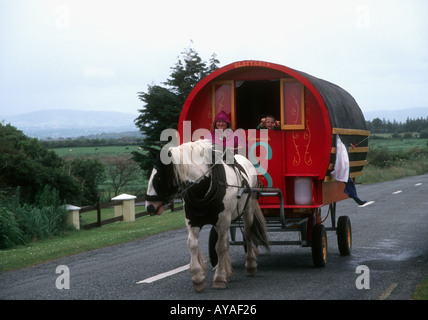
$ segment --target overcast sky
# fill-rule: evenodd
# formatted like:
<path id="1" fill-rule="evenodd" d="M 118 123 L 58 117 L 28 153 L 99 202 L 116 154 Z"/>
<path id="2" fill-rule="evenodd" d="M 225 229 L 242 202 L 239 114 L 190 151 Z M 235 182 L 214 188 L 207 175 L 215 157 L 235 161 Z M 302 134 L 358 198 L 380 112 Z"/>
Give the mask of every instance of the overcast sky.
<path id="1" fill-rule="evenodd" d="M 182 52 L 191 45 L 206 62 L 215 52 L 222 66 L 240 60 L 261 60 L 281 64 L 329 81 L 342 87 L 353 95 L 364 112 L 375 110 L 401 109 L 428 106 L 428 0 L 275 0 L 253 1 L 219 0 L 215 1 L 195 0 L 158 0 L 152 1 L 138 0 L 0 0 L 0 115 L 12 115 L 43 109 L 74 109 L 118 111 L 137 114 L 142 105 L 137 96 L 137 92 L 146 91 L 149 84 L 160 84 L 170 76 L 170 68 L 174 66 Z"/>

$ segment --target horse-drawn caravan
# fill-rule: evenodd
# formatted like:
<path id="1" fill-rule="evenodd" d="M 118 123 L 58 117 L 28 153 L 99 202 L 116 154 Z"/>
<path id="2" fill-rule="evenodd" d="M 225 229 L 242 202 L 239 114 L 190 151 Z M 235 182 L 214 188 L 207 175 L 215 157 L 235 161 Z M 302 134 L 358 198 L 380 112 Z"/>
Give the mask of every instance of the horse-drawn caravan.
<path id="1" fill-rule="evenodd" d="M 231 128 L 243 146 L 233 163 L 225 163 L 225 173 L 217 173 L 218 178 L 225 175 L 227 182 L 212 181 L 210 172 L 223 157 L 215 157 L 193 177 L 188 177 L 175 182 L 182 190 L 185 203 L 189 202 L 188 209 L 197 208 L 189 192 L 205 180 L 207 185 L 202 193 L 202 199 L 208 194 L 223 195 L 223 202 L 215 218 L 200 223 L 199 228 L 204 224 L 213 224 L 209 245 L 211 263 L 221 269 L 223 263 L 225 249 L 228 245 L 245 244 L 247 249 L 246 271 L 251 275 L 255 266 L 250 256 L 255 255 L 249 230 L 258 233 L 259 242 L 263 243 L 266 239 L 260 225 L 268 231 L 297 231 L 300 236 L 298 241 L 269 241 L 269 245 L 296 244 L 311 248 L 314 266 L 324 266 L 327 258 L 327 230 L 333 230 L 337 232 L 339 250 L 342 255 L 349 255 L 351 248 L 351 227 L 349 217 L 343 216 L 336 221 L 336 202 L 352 197 L 358 201 L 352 179 L 362 174 L 368 150 L 368 133 L 364 117 L 357 103 L 348 92 L 331 83 L 281 65 L 259 61 L 242 61 L 233 63 L 215 71 L 197 84 L 185 102 L 180 116 L 177 136 L 179 148 L 205 137 L 204 133 L 212 130 L 214 117 L 223 110 L 231 119 Z M 279 130 L 255 130 L 261 119 L 267 115 L 272 115 L 281 122 Z M 321 207 L 326 207 L 331 218 L 331 227 L 327 228 L 322 224 Z M 171 148 L 169 153 L 175 168 L 176 180 L 180 180 L 177 171 L 181 165 L 173 153 L 175 148 Z M 201 262 L 196 262 L 192 252 L 191 271 L 194 284 L 201 280 L 193 275 L 192 264 L 201 270 Z M 196 225 L 189 222 L 189 249 L 194 250 L 191 229 Z M 244 223 L 244 240 L 238 241 L 235 235 Z M 148 192 L 149 200 L 158 200 L 154 187 Z M 231 231 L 229 242 L 225 245 L 224 226 Z M 214 276 L 214 283 L 224 282 L 224 278 Z M 258 219 L 258 211 L 263 213 L 264 222 Z M 248 176 L 256 174 L 256 183 Z M 247 159 L 251 160 L 252 168 L 248 168 Z M 229 175 L 236 176 L 229 182 Z M 226 281 L 229 274 L 226 266 Z M 210 202 L 209 208 L 216 207 Z M 191 218 L 186 211 L 186 218 Z M 195 197 L 199 192 L 193 191 Z M 256 229 L 257 221 L 261 223 Z M 196 238 L 199 231 L 193 234 Z M 251 202 L 256 201 L 258 206 Z"/>

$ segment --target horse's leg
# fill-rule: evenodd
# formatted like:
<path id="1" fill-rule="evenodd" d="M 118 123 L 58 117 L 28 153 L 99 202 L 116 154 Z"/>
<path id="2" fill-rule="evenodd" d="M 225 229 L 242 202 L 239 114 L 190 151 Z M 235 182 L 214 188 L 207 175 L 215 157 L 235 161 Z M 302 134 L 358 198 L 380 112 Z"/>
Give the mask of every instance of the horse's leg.
<path id="1" fill-rule="evenodd" d="M 199 247 L 199 242 L 198 237 L 201 229 L 198 227 L 191 227 L 188 220 L 186 218 L 186 223 L 188 231 L 188 238 L 187 242 L 189 250 L 191 255 L 190 264 L 190 272 L 192 279 L 194 289 L 199 292 L 203 291 L 207 285 L 205 278 L 206 269 L 206 265 Z"/>
<path id="2" fill-rule="evenodd" d="M 228 232 L 230 225 L 230 218 L 221 218 L 219 215 L 219 221 L 216 226 L 216 230 L 218 234 L 218 240 L 215 247 L 217 252 L 218 258 L 218 263 L 215 271 L 213 283 L 213 288 L 226 288 L 226 283 L 230 280 L 232 273 L 232 268 L 231 261 L 229 253 L 229 241 L 227 232 Z"/>
<path id="3" fill-rule="evenodd" d="M 246 212 L 243 217 L 244 223 L 244 239 L 246 240 L 247 254 L 246 252 L 245 270 L 247 276 L 253 276 L 257 271 L 257 260 L 258 250 L 253 241 L 252 230 L 252 226 L 254 222 L 254 210 L 260 210 L 258 206 L 252 205 L 252 199 L 251 199 Z"/>

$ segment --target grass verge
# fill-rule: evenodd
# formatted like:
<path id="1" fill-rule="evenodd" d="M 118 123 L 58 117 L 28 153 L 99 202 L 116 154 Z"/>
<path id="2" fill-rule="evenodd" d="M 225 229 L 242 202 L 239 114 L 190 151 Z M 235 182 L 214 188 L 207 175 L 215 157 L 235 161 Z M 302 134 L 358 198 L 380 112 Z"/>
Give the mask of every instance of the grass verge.
<path id="1" fill-rule="evenodd" d="M 416 289 L 413 296 L 413 300 L 428 300 L 428 274 L 419 284 Z"/>
<path id="2" fill-rule="evenodd" d="M 404 163 L 397 163 L 388 167 L 384 168 L 379 168 L 375 166 L 368 165 L 364 167 L 364 174 L 360 177 L 356 177 L 356 183 L 369 184 L 394 180 L 405 177 L 410 176 L 422 175 L 428 172 L 428 159 L 424 158 L 420 159 L 409 160 Z"/>
<path id="3" fill-rule="evenodd" d="M 106 225 L 88 230 L 77 230 L 65 232 L 61 237 L 55 237 L 45 240 L 32 242 L 27 245 L 19 246 L 4 250 L 0 250 L 0 272 L 22 268 L 59 258 L 79 253 L 112 245 L 136 240 L 166 231 L 185 227 L 184 215 L 183 211 L 176 211 L 172 213 L 167 210 L 162 216 L 146 216 L 137 218 L 135 222 L 119 222 Z"/>

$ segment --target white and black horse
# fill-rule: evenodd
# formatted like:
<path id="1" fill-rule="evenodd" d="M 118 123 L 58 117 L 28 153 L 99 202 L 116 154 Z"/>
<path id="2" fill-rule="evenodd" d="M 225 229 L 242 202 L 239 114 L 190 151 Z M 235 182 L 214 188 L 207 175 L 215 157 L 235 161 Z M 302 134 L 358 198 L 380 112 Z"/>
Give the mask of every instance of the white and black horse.
<path id="1" fill-rule="evenodd" d="M 205 278 L 206 266 L 198 244 L 198 238 L 201 228 L 207 224 L 213 225 L 217 232 L 218 238 L 215 248 L 218 258 L 213 281 L 213 288 L 225 288 L 232 274 L 232 267 L 229 252 L 228 230 L 232 221 L 240 216 L 244 223 L 244 238 L 246 242 L 246 256 L 245 269 L 248 276 L 254 275 L 257 270 L 257 257 L 258 251 L 254 240 L 268 249 L 268 241 L 265 220 L 257 201 L 257 194 L 249 192 L 238 198 L 238 192 L 244 188 L 254 188 L 258 186 L 258 180 L 256 171 L 252 163 L 246 158 L 240 155 L 234 155 L 234 164 L 226 164 L 221 151 L 215 150 L 211 141 L 206 140 L 185 143 L 177 147 L 172 147 L 168 149 L 169 164 L 164 164 L 158 156 L 149 180 L 146 198 L 146 209 L 153 214 L 162 214 L 164 205 L 177 193 L 178 187 L 181 187 L 188 235 L 187 243 L 191 254 L 190 271 L 195 291 L 203 291 L 207 285 Z"/>

